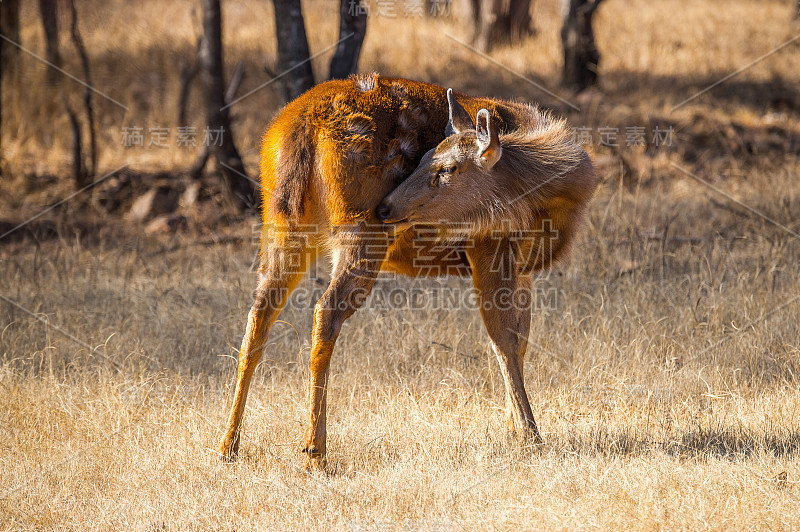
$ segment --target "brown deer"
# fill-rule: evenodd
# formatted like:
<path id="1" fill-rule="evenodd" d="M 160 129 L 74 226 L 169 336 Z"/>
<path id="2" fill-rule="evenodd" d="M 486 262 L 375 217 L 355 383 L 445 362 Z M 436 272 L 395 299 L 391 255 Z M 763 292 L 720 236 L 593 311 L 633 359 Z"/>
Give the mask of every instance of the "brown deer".
<path id="1" fill-rule="evenodd" d="M 547 266 L 562 254 L 573 237 L 584 207 L 597 184 L 588 155 L 571 141 L 565 125 L 531 106 L 487 98 L 472 98 L 437 86 L 407 80 L 380 78 L 373 73 L 318 85 L 286 106 L 263 136 L 261 167 L 264 230 L 262 234 L 259 282 L 240 351 L 235 397 L 220 451 L 222 458 L 233 459 L 238 449 L 239 434 L 248 388 L 272 325 L 291 292 L 321 251 L 329 251 L 333 265 L 330 285 L 315 306 L 311 353 L 312 390 L 303 448 L 309 469 L 323 467 L 326 448 L 326 394 L 331 356 L 343 322 L 363 304 L 382 268 L 418 277 L 442 272 L 471 275 L 479 296 L 481 311 L 506 383 L 508 426 L 541 440 L 524 387 L 523 363 L 530 323 L 531 273 Z M 445 256 L 420 256 L 417 241 L 425 228 L 440 227 L 442 240 L 456 251 Z M 549 221 L 557 237 L 541 240 L 519 237 Z M 477 128 L 469 117 L 477 116 Z"/>

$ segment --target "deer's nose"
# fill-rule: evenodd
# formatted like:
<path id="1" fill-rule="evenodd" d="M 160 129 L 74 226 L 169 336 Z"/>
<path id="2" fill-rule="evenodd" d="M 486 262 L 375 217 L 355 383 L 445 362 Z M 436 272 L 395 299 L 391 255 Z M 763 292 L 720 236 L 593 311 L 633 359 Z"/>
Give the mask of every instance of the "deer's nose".
<path id="1" fill-rule="evenodd" d="M 378 206 L 375 211 L 376 216 L 380 222 L 384 222 L 391 217 L 392 209 L 391 205 L 384 199 Z"/>

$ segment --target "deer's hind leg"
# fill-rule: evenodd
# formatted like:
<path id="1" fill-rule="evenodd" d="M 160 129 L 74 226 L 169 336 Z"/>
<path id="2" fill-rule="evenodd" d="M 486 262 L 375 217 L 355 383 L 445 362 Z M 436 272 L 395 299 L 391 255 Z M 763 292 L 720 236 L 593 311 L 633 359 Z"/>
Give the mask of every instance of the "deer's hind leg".
<path id="1" fill-rule="evenodd" d="M 312 385 L 308 421 L 302 450 L 307 456 L 306 465 L 307 469 L 324 469 L 327 431 L 326 426 L 327 390 L 331 356 L 342 326 L 345 320 L 364 304 L 371 291 L 384 259 L 387 247 L 386 234 L 380 230 L 370 230 L 369 226 L 362 226 L 340 231 L 332 241 L 334 256 L 334 269 L 330 285 L 315 306 L 310 366 L 312 377 Z"/>
<path id="2" fill-rule="evenodd" d="M 222 459 L 229 461 L 233 460 L 238 450 L 240 435 L 240 429 L 249 387 L 254 371 L 262 356 L 263 349 L 267 342 L 269 330 L 285 304 L 289 296 L 308 268 L 313 256 L 313 249 L 309 244 L 307 234 L 280 229 L 265 229 L 262 242 L 262 261 L 259 270 L 259 282 L 254 294 L 254 301 L 249 312 L 246 329 L 239 353 L 236 390 L 225 433 L 219 447 L 219 453 Z"/>

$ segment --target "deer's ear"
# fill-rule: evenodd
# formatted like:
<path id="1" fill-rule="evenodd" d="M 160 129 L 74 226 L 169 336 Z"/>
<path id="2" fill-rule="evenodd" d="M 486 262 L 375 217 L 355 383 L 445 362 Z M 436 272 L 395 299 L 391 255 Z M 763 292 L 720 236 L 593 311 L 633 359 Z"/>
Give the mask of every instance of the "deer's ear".
<path id="1" fill-rule="evenodd" d="M 453 134 L 457 134 L 474 128 L 475 126 L 469 115 L 460 103 L 454 97 L 452 89 L 448 87 L 447 96 L 449 108 L 449 120 L 445 130 L 445 137 L 449 136 Z"/>
<path id="2" fill-rule="evenodd" d="M 482 167 L 487 170 L 492 168 L 500 158 L 502 154 L 502 148 L 499 141 L 499 131 L 496 123 L 491 117 L 487 109 L 481 109 L 478 113 L 476 119 L 476 132 L 478 147 L 478 153 Z"/>

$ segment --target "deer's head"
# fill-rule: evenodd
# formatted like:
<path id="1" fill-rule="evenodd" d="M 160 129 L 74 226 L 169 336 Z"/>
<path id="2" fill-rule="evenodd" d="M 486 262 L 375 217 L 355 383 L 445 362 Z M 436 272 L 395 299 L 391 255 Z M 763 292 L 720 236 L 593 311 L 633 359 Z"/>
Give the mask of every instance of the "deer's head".
<path id="1" fill-rule="evenodd" d="M 382 201 L 376 210 L 377 217 L 385 223 L 394 223 L 401 227 L 417 223 L 460 222 L 470 222 L 473 214 L 493 186 L 491 171 L 502 155 L 498 134 L 498 127 L 487 109 L 481 109 L 477 114 L 475 123 L 453 95 L 452 89 L 448 89 L 449 119 L 445 132 L 446 138 L 435 148 L 426 153 L 413 173 Z"/>

